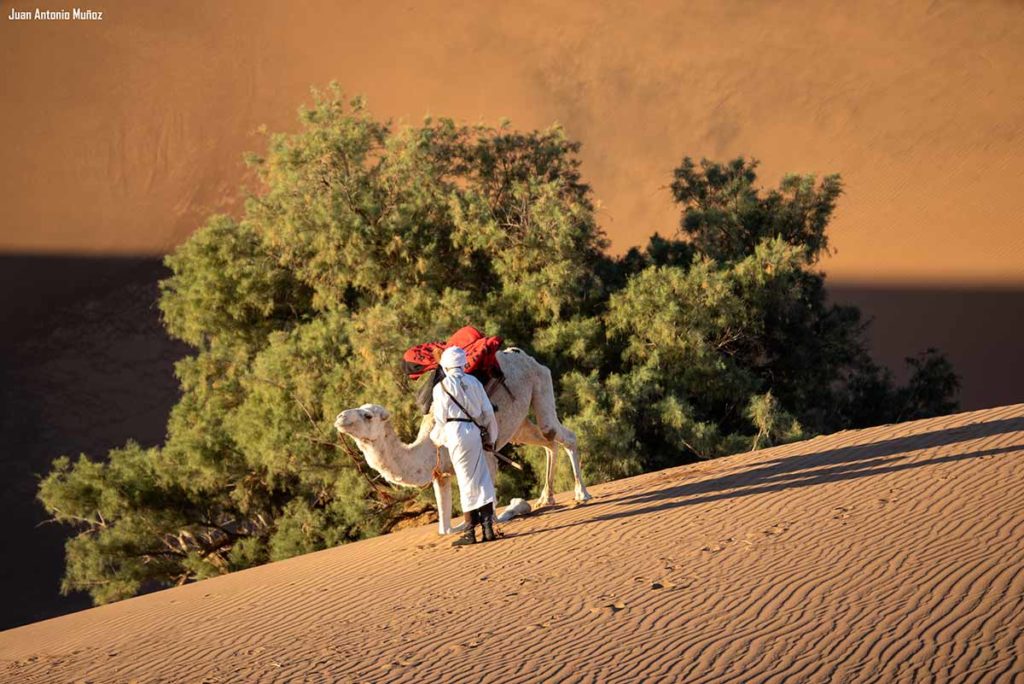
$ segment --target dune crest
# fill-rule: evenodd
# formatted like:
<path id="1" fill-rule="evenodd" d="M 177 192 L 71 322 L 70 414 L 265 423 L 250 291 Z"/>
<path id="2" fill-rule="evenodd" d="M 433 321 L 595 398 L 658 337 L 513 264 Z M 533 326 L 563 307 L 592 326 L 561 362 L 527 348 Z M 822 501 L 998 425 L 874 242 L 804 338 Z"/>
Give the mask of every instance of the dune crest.
<path id="1" fill-rule="evenodd" d="M 1024 501 L 1024 403 L 995 409 L 853 431 L 594 486 L 594 503 L 557 509 L 503 526 L 507 537 L 495 543 L 455 551 L 424 526 L 0 633 L 0 679 L 7 681 L 342 681 L 389 680 L 598 681 L 672 679 L 691 683 L 737 677 L 745 681 L 996 681 L 1024 669 Z"/>

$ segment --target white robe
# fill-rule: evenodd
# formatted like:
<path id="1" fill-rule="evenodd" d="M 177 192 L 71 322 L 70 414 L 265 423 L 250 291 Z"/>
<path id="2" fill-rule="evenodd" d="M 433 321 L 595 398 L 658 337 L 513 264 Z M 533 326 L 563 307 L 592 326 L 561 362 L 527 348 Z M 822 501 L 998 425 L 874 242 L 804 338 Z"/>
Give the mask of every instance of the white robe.
<path id="1" fill-rule="evenodd" d="M 486 427 L 492 440 L 497 438 L 497 425 L 491 404 L 481 383 L 474 377 L 459 370 L 448 370 L 444 379 L 433 388 L 432 412 L 435 423 L 430 435 L 434 445 L 443 445 L 448 449 L 458 481 L 461 507 L 464 512 L 475 510 L 496 500 L 494 486 L 483 448 L 480 431 L 473 423 L 449 420 L 455 418 L 470 418 L 480 425 Z M 446 388 L 471 415 L 467 415 L 445 390 Z"/>

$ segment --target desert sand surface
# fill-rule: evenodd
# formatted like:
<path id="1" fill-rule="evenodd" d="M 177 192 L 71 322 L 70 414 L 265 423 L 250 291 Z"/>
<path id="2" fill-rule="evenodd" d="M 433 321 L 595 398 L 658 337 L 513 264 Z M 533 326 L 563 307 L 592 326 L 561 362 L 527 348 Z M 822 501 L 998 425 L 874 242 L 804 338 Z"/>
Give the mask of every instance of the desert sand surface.
<path id="1" fill-rule="evenodd" d="M 237 211 L 243 151 L 264 149 L 255 129 L 296 130 L 295 108 L 309 100 L 309 87 L 337 80 L 349 94 L 365 93 L 375 114 L 417 124 L 425 114 L 493 124 L 507 116 L 518 129 L 563 123 L 569 136 L 582 142 L 583 175 L 604 205 L 598 217 L 618 252 L 676 228 L 679 219 L 667 186 L 683 155 L 723 159 L 742 154 L 763 160 L 763 181 L 774 186 L 783 173 L 842 173 L 848 188 L 829 234 L 838 252 L 825 266 L 837 281 L 1024 284 L 1024 235 L 1019 201 L 1024 169 L 1024 5 L 1006 0 L 971 0 L 724 2 L 527 1 L 500 5 L 462 0 L 374 3 L 242 1 L 171 3 L 99 0 L 89 6 L 105 13 L 100 22 L 0 21 L 0 129 L 5 137 L 0 152 L 1 253 L 162 254 L 181 242 L 214 210 Z M 5 3 L 18 9 L 66 9 L 67 2 Z"/>
<path id="2" fill-rule="evenodd" d="M 1011 406 L 837 434 L 595 486 L 595 501 L 583 506 L 561 506 L 506 524 L 499 542 L 456 550 L 439 540 L 433 527 L 416 528 L 0 633 L 0 679 L 14 682 L 89 682 L 590 681 L 1024 681 L 1024 403 Z"/>

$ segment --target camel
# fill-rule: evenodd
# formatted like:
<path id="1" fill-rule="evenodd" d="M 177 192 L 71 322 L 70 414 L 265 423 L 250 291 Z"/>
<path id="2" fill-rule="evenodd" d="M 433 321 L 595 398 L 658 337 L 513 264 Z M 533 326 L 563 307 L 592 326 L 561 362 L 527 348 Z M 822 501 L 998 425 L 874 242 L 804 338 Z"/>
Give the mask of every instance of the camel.
<path id="1" fill-rule="evenodd" d="M 549 369 L 521 350 L 510 348 L 497 353 L 497 359 L 504 376 L 504 388 L 499 384 L 489 392 L 495 413 L 499 433 L 494 441 L 495 450 L 509 443 L 540 446 L 546 451 L 546 473 L 542 491 L 536 503 L 537 507 L 554 505 L 553 484 L 558 446 L 562 446 L 568 453 L 575 481 L 574 500 L 582 502 L 592 499 L 583 483 L 576 435 L 559 421 L 556 413 L 553 386 Z M 428 436 L 434 420 L 431 415 L 424 416 L 413 444 L 403 444 L 390 422 L 390 414 L 384 406 L 365 404 L 361 407 L 340 412 L 333 424 L 338 431 L 351 437 L 365 457 L 367 464 L 394 485 L 423 487 L 432 482 L 439 515 L 439 535 L 455 532 L 451 524 L 451 477 L 454 471 L 446 449 L 440 449 L 442 478 L 432 477 L 438 454 Z M 496 475 L 497 462 L 493 454 L 487 454 L 492 476 Z M 528 418 L 532 408 L 536 424 Z"/>

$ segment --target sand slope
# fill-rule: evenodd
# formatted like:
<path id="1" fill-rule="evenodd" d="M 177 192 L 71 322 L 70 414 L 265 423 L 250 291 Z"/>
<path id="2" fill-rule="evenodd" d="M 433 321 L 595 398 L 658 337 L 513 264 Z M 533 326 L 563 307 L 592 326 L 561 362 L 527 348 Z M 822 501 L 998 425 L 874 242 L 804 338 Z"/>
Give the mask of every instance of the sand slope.
<path id="1" fill-rule="evenodd" d="M 115 681 L 605 681 L 676 678 L 690 682 L 735 679 L 743 681 L 1021 681 L 1024 673 L 1024 404 L 841 434 L 596 486 L 594 503 L 555 510 L 505 525 L 506 539 L 489 545 L 453 551 L 426 526 L 0 633 L 0 681 Z"/>

